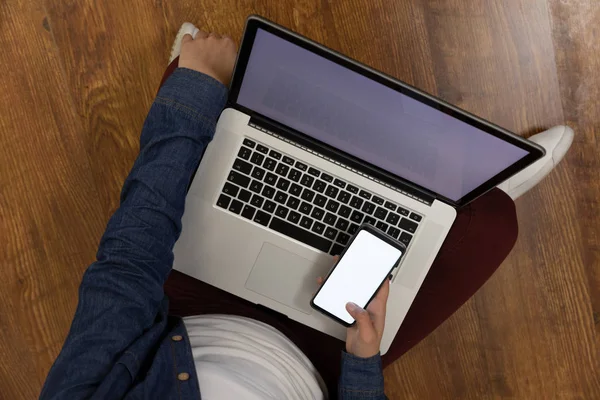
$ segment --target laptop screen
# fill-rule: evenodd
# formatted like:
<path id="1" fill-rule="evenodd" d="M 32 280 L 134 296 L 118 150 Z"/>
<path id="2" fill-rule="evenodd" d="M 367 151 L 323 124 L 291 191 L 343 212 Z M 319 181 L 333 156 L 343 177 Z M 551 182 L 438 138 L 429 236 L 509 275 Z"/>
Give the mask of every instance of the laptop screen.
<path id="1" fill-rule="evenodd" d="M 457 201 L 516 162 L 527 156 L 529 152 L 371 79 L 259 28 L 256 34 L 237 99 L 237 103 L 276 121 L 449 199 Z"/>

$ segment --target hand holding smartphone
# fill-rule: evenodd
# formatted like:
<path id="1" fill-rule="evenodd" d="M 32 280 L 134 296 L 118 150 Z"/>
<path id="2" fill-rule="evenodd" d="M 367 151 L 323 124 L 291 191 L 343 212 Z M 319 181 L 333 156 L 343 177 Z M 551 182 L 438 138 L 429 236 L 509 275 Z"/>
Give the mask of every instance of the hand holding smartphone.
<path id="1" fill-rule="evenodd" d="M 346 341 L 346 351 L 359 357 L 367 358 L 378 354 L 385 323 L 386 304 L 389 292 L 389 274 L 398 264 L 405 251 L 405 246 L 368 225 L 364 225 L 356 234 L 312 300 L 310 306 L 348 327 Z"/>
<path id="2" fill-rule="evenodd" d="M 312 307 L 346 326 L 350 326 L 356 321 L 346 310 L 346 303 L 354 303 L 364 310 L 373 298 L 390 273 L 398 264 L 405 251 L 405 246 L 372 227 L 364 224 L 344 251 L 339 261 L 329 274 L 311 302 Z"/>

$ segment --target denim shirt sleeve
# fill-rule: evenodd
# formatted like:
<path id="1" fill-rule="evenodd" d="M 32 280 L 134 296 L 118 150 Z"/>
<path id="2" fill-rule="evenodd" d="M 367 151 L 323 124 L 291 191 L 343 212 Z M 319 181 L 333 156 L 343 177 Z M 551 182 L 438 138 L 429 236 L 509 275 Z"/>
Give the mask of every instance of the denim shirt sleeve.
<path id="1" fill-rule="evenodd" d="M 79 290 L 79 302 L 69 333 L 61 351 L 50 371 L 40 398 L 89 398 L 123 353 L 153 325 L 164 297 L 163 285 L 171 270 L 174 256 L 172 249 L 181 232 L 181 223 L 187 187 L 205 148 L 214 135 L 216 121 L 226 102 L 227 91 L 225 86 L 208 76 L 191 70 L 179 68 L 174 72 L 160 90 L 147 116 L 140 139 L 140 152 L 122 188 L 119 208 L 110 219 L 98 249 L 97 260 L 85 272 Z"/>
<path id="2" fill-rule="evenodd" d="M 340 400 L 386 400 L 387 398 L 384 393 L 384 382 L 381 358 L 380 353 L 370 358 L 363 358 L 357 357 L 344 351 L 342 353 L 341 374 L 338 387 L 338 396 Z"/>

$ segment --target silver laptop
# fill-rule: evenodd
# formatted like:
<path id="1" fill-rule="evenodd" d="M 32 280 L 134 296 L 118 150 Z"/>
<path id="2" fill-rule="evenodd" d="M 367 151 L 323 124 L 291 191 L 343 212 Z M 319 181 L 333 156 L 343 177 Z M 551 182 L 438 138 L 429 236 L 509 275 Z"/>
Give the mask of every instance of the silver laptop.
<path id="1" fill-rule="evenodd" d="M 175 247 L 175 269 L 340 339 L 345 339 L 345 328 L 309 307 L 318 276 L 324 276 L 332 265 L 332 256 L 340 253 L 361 224 L 368 223 L 407 245 L 407 253 L 393 275 L 381 353 L 387 352 L 461 207 L 542 157 L 543 148 L 257 16 L 248 18 L 230 90 L 229 101 L 218 122 L 215 137 L 207 149 L 189 189 L 181 236 Z"/>

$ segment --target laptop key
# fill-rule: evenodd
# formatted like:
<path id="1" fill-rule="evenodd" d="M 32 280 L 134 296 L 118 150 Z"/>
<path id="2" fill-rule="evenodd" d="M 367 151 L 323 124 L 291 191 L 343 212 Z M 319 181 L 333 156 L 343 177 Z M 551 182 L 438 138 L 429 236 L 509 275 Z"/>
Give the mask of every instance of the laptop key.
<path id="1" fill-rule="evenodd" d="M 276 190 L 273 188 L 269 186 L 265 185 L 262 191 L 262 195 L 269 199 L 272 199 L 274 195 Z"/>
<path id="2" fill-rule="evenodd" d="M 289 208 L 296 210 L 298 207 L 300 203 L 300 200 L 292 196 L 290 196 L 286 204 Z"/>
<path id="3" fill-rule="evenodd" d="M 281 191 L 277 191 L 276 195 L 275 196 L 275 201 L 281 204 L 285 204 L 286 200 L 287 200 L 288 196 L 287 194 Z"/>
<path id="4" fill-rule="evenodd" d="M 264 226 L 267 226 L 270 220 L 271 216 L 268 214 L 260 210 L 258 210 L 255 215 L 253 220 L 258 223 Z"/>
<path id="5" fill-rule="evenodd" d="M 344 249 L 344 246 L 342 246 L 336 243 L 336 244 L 333 245 L 329 253 L 329 254 L 334 256 L 337 255 L 341 255 Z"/>
<path id="6" fill-rule="evenodd" d="M 342 218 L 339 218 L 336 224 L 335 223 L 335 228 L 345 232 L 349 225 L 349 221 Z"/>
<path id="7" fill-rule="evenodd" d="M 353 197 L 350 203 L 350 206 L 357 209 L 360 209 L 364 201 L 363 199 L 356 196 L 353 196 Z"/>
<path id="8" fill-rule="evenodd" d="M 303 217 L 302 217 L 299 225 L 304 228 L 309 229 L 310 229 L 311 226 L 313 222 L 309 217 L 305 216 Z"/>
<path id="9" fill-rule="evenodd" d="M 277 180 L 277 175 L 273 174 L 272 172 L 268 172 L 264 180 L 267 183 L 274 186 Z"/>
<path id="10" fill-rule="evenodd" d="M 330 227 L 327 227 L 324 233 L 324 236 L 332 240 L 336 238 L 337 232 L 336 230 Z"/>
<path id="11" fill-rule="evenodd" d="M 251 176 L 261 181 L 265 174 L 265 170 L 256 166 L 255 166 L 252 172 Z"/>
<path id="12" fill-rule="evenodd" d="M 255 208 L 249 205 L 245 205 L 243 209 L 241 214 L 244 218 L 251 219 L 252 219 L 256 210 Z"/>
<path id="13" fill-rule="evenodd" d="M 418 226 L 418 224 L 406 218 L 402 218 L 398 226 L 402 229 L 407 231 L 411 233 L 415 233 L 416 229 Z"/>
<path id="14" fill-rule="evenodd" d="M 348 184 L 346 188 L 348 191 L 354 194 L 358 194 L 359 192 L 359 188 L 353 185 L 349 184 Z"/>
<path id="15" fill-rule="evenodd" d="M 243 143 L 246 147 L 247 146 L 251 148 L 254 148 L 256 144 L 255 142 L 249 139 L 245 138 L 244 137 Z"/>
<path id="16" fill-rule="evenodd" d="M 276 167 L 277 163 L 278 162 L 271 158 L 268 158 L 264 161 L 263 166 L 264 168 L 270 171 L 274 171 Z"/>
<path id="17" fill-rule="evenodd" d="M 323 223 L 319 222 L 314 222 L 314 224 L 312 228 L 312 231 L 318 234 L 322 234 L 324 231 L 326 227 Z"/>
<path id="18" fill-rule="evenodd" d="M 275 213 L 275 215 L 279 217 L 284 218 L 286 217 L 289 211 L 287 208 L 281 205 L 279 205 L 276 210 Z"/>
<path id="19" fill-rule="evenodd" d="M 280 177 L 276 185 L 277 188 L 282 190 L 287 191 L 287 190 L 290 185 L 290 181 L 282 177 Z"/>
<path id="20" fill-rule="evenodd" d="M 320 171 L 312 167 L 309 167 L 308 172 L 310 174 L 316 177 L 319 177 L 320 173 Z"/>
<path id="21" fill-rule="evenodd" d="M 406 232 L 402 232 L 400 236 L 399 241 L 408 246 L 413 236 Z"/>
<path id="22" fill-rule="evenodd" d="M 324 207 L 327 201 L 327 199 L 325 196 L 318 194 L 317 194 L 314 201 L 314 204 L 320 207 Z"/>
<path id="23" fill-rule="evenodd" d="M 244 188 L 248 187 L 250 183 L 250 178 L 236 171 L 231 170 L 227 180 L 238 185 Z"/>
<path id="24" fill-rule="evenodd" d="M 343 189 L 344 187 L 345 189 L 346 184 L 345 182 L 341 180 L 336 178 L 333 183 L 336 186 Z"/>
<path id="25" fill-rule="evenodd" d="M 230 197 L 224 194 L 220 194 L 220 195 L 217 201 L 217 206 L 221 207 L 222 208 L 227 209 L 230 203 L 231 199 Z"/>
<path id="26" fill-rule="evenodd" d="M 324 252 L 328 252 L 333 242 L 304 229 L 276 217 L 273 217 L 269 227 L 275 231 L 299 241 Z"/>
<path id="27" fill-rule="evenodd" d="M 421 216 L 415 213 L 411 213 L 410 215 L 410 219 L 411 219 L 417 222 L 420 222 L 422 218 Z"/>
<path id="28" fill-rule="evenodd" d="M 397 240 L 401 232 L 399 229 L 392 226 L 392 227 L 389 228 L 387 233 L 391 236 Z"/>
<path id="29" fill-rule="evenodd" d="M 386 217 L 388 212 L 387 211 L 387 210 L 381 207 L 378 207 L 375 212 L 374 216 L 379 219 L 384 220 Z"/>
<path id="30" fill-rule="evenodd" d="M 242 146 L 238 152 L 238 157 L 239 157 L 245 160 L 249 160 L 250 157 L 252 152 L 249 148 Z"/>
<path id="31" fill-rule="evenodd" d="M 372 215 L 375 209 L 375 205 L 374 204 L 367 201 L 367 203 L 366 201 L 361 209 L 361 210 L 367 214 Z"/>
<path id="32" fill-rule="evenodd" d="M 261 165 L 264 160 L 265 156 L 262 154 L 255 152 L 254 152 L 250 160 L 253 164 L 260 165 Z"/>
<path id="33" fill-rule="evenodd" d="M 325 173 L 322 173 L 320 178 L 327 182 L 331 183 L 332 182 L 334 178 L 332 176 Z"/>
<path id="34" fill-rule="evenodd" d="M 282 161 L 287 164 L 291 166 L 295 165 L 294 164 L 294 159 L 291 158 L 287 156 L 283 156 L 283 160 Z"/>
<path id="35" fill-rule="evenodd" d="M 375 204 L 382 205 L 385 203 L 384 199 L 377 196 L 373 196 L 372 200 Z"/>
<path id="36" fill-rule="evenodd" d="M 273 213 L 276 208 L 276 203 L 272 202 L 274 201 L 266 200 L 263 206 L 263 210 L 269 213 Z"/>
<path id="37" fill-rule="evenodd" d="M 334 226 L 337 219 L 337 218 L 334 214 L 327 212 L 323 221 L 325 223 L 331 226 Z"/>
<path id="38" fill-rule="evenodd" d="M 392 211 L 395 211 L 396 209 L 396 205 L 388 201 L 386 201 L 384 207 Z"/>
<path id="39" fill-rule="evenodd" d="M 239 158 L 235 160 L 233 165 L 233 169 L 241 172 L 245 174 L 249 175 L 252 170 L 252 164 L 249 163 Z"/>
<path id="40" fill-rule="evenodd" d="M 376 228 L 384 232 L 386 232 L 389 226 L 389 225 L 381 221 L 377 221 L 375 227 L 376 225 Z"/>
<path id="41" fill-rule="evenodd" d="M 290 168 L 289 166 L 283 163 L 279 163 L 275 171 L 278 174 L 282 176 L 287 176 L 288 172 L 289 172 Z"/>
<path id="42" fill-rule="evenodd" d="M 308 189 L 304 189 L 304 190 L 301 197 L 304 200 L 311 202 L 313 199 L 316 193 Z"/>
<path id="43" fill-rule="evenodd" d="M 238 187 L 228 182 L 226 182 L 223 188 L 222 192 L 226 194 L 230 195 L 234 197 L 237 196 L 239 189 Z"/>
<path id="44" fill-rule="evenodd" d="M 318 192 L 321 193 L 323 193 L 327 185 L 324 181 L 320 180 L 316 180 L 313 185 L 313 189 Z"/>
<path id="45" fill-rule="evenodd" d="M 264 201 L 264 199 L 258 195 L 254 194 L 250 202 L 250 204 L 258 208 L 260 208 L 262 205 Z"/>
<path id="46" fill-rule="evenodd" d="M 295 167 L 300 170 L 302 171 L 306 171 L 308 167 L 307 166 L 307 165 L 301 162 L 297 161 L 295 164 Z"/>
<path id="47" fill-rule="evenodd" d="M 288 176 L 289 179 L 295 182 L 299 182 L 302 175 L 302 173 L 296 169 L 291 169 Z"/>
<path id="48" fill-rule="evenodd" d="M 274 150 L 272 150 L 269 152 L 269 156 L 272 157 L 277 160 L 280 160 L 282 156 L 281 153 L 278 152 Z"/>
<path id="49" fill-rule="evenodd" d="M 299 211 L 304 214 L 309 215 L 312 210 L 312 205 L 306 202 L 302 202 L 302 203 L 300 206 Z"/>
<path id="50" fill-rule="evenodd" d="M 228 209 L 231 212 L 238 214 L 240 213 L 243 207 L 243 203 L 239 201 L 234 199 L 231 203 Z"/>
<path id="51" fill-rule="evenodd" d="M 364 215 L 364 214 L 356 210 L 354 210 L 350 218 L 352 221 L 358 224 L 359 224 L 362 222 Z"/>
<path id="52" fill-rule="evenodd" d="M 363 190 L 360 190 L 359 195 L 361 197 L 368 200 L 371 198 L 371 194 Z"/>
<path id="53" fill-rule="evenodd" d="M 373 226 L 375 226 L 376 222 L 377 221 L 373 218 L 369 216 L 366 216 L 363 222 L 364 223 L 369 224 Z"/>
<path id="54" fill-rule="evenodd" d="M 238 199 L 244 202 L 249 202 L 252 195 L 252 193 L 247 190 L 242 189 L 240 193 L 238 195 Z"/>
<path id="55" fill-rule="evenodd" d="M 263 187 L 263 184 L 260 182 L 256 180 L 253 180 L 249 188 L 250 190 L 256 193 L 260 193 Z"/>
<path id="56" fill-rule="evenodd" d="M 400 215 L 396 214 L 390 212 L 386 219 L 386 222 L 392 225 L 396 225 L 400 219 Z"/>
<path id="57" fill-rule="evenodd" d="M 325 192 L 326 195 L 332 198 L 336 198 L 337 194 L 338 194 L 339 190 L 338 188 L 332 185 L 327 186 L 327 190 Z"/>
<path id="58" fill-rule="evenodd" d="M 304 174 L 300 182 L 303 185 L 310 188 L 312 185 L 315 179 L 313 176 L 306 174 Z"/>
<path id="59" fill-rule="evenodd" d="M 397 212 L 400 214 L 404 216 L 409 216 L 409 211 L 399 206 L 398 205 Z"/>
<path id="60" fill-rule="evenodd" d="M 325 212 L 323 209 L 316 207 L 314 207 L 312 212 L 311 213 L 311 217 L 317 220 L 322 220 L 320 219 L 324 216 Z"/>
<path id="61" fill-rule="evenodd" d="M 326 209 L 335 213 L 338 209 L 339 207 L 339 203 L 333 200 L 329 200 L 326 206 Z"/>
<path id="62" fill-rule="evenodd" d="M 349 192 L 342 190 L 339 194 L 337 198 L 337 200 L 344 204 L 347 204 L 350 200 L 352 196 Z"/>
<path id="63" fill-rule="evenodd" d="M 339 243 L 343 245 L 347 245 L 350 238 L 350 236 L 345 233 L 341 232 L 339 232 L 339 233 L 336 240 Z"/>
<path id="64" fill-rule="evenodd" d="M 289 191 L 292 195 L 297 196 L 299 197 L 302 191 L 302 186 L 299 185 L 295 183 L 292 183 Z"/>
<path id="65" fill-rule="evenodd" d="M 350 215 L 352 211 L 353 210 L 349 207 L 345 205 L 342 205 L 338 211 L 338 214 L 343 217 L 347 219 Z"/>
<path id="66" fill-rule="evenodd" d="M 358 230 L 359 226 L 353 223 L 350 223 L 350 225 L 348 229 L 348 233 L 351 235 L 354 235 Z"/>
<path id="67" fill-rule="evenodd" d="M 262 153 L 267 154 L 268 152 L 268 148 L 262 145 L 258 144 L 258 147 L 257 145 L 256 150 Z"/>
<path id="68" fill-rule="evenodd" d="M 298 223 L 302 215 L 295 211 L 290 211 L 287 220 L 294 223 Z"/>

